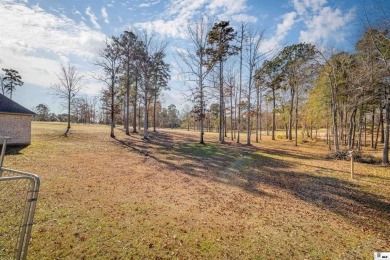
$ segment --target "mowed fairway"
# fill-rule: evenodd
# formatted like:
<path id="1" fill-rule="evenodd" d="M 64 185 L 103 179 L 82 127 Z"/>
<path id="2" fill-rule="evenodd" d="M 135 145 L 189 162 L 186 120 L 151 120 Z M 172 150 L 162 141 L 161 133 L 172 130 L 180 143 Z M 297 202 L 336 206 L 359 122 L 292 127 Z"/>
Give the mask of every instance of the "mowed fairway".
<path id="1" fill-rule="evenodd" d="M 198 133 L 181 130 L 162 130 L 151 134 L 149 142 L 143 142 L 138 134 L 126 136 L 121 125 L 116 128 L 117 139 L 109 138 L 109 126 L 73 124 L 68 138 L 61 136 L 65 129 L 65 124 L 32 122 L 32 145 L 22 149 L 9 149 L 4 166 L 39 174 L 42 182 L 29 250 L 29 259 L 249 259 L 372 259 L 374 251 L 390 251 L 390 169 L 375 165 L 356 164 L 356 179 L 350 180 L 349 162 L 324 159 L 328 151 L 324 143 L 307 143 L 294 147 L 293 143 L 285 140 L 271 141 L 269 137 L 264 137 L 260 143 L 252 146 L 238 145 L 234 142 L 219 145 L 216 134 L 205 133 L 206 145 L 197 144 Z"/>

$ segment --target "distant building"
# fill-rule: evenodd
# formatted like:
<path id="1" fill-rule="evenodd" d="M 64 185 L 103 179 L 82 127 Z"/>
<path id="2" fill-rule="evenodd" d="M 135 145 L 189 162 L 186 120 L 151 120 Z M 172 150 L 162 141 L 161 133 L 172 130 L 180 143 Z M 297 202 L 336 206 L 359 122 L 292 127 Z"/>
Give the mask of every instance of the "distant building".
<path id="1" fill-rule="evenodd" d="M 3 95 L 0 93 L 0 141 L 2 144 L 3 137 L 7 137 L 11 138 L 7 142 L 8 144 L 19 145 L 29 145 L 31 142 L 31 123 L 32 117 L 35 113 L 27 109 Z"/>

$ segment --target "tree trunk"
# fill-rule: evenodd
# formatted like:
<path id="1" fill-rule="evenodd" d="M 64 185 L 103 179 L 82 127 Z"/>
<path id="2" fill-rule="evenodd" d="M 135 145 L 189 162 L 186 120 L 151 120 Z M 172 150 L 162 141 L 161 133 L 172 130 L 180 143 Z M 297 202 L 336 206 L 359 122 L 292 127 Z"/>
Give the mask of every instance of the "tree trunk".
<path id="1" fill-rule="evenodd" d="M 343 123 L 344 114 L 344 112 L 346 117 L 346 105 L 343 103 L 342 105 L 344 109 L 340 109 L 339 113 L 340 123 L 340 140 L 342 144 L 345 138 L 344 133 L 344 129 L 346 132 L 346 128 L 343 128 L 347 126 Z"/>
<path id="2" fill-rule="evenodd" d="M 373 108 L 372 115 L 371 121 L 372 119 L 371 126 L 371 148 L 374 148 L 374 136 L 375 120 L 375 108 Z"/>
<path id="3" fill-rule="evenodd" d="M 236 139 L 237 123 L 237 90 L 235 90 L 234 101 L 234 121 L 233 134 L 233 138 Z"/>
<path id="4" fill-rule="evenodd" d="M 363 102 L 362 102 L 359 109 L 359 119 L 358 136 L 358 140 L 357 144 L 358 148 L 358 151 L 361 152 L 362 142 L 362 138 L 363 122 L 363 114 L 364 114 L 363 110 L 364 106 L 363 107 Z"/>
<path id="5" fill-rule="evenodd" d="M 299 91 L 298 93 L 298 88 L 297 88 L 296 92 L 296 96 L 295 113 L 295 146 L 298 146 L 298 108 L 299 100 L 298 95 Z"/>
<path id="6" fill-rule="evenodd" d="M 355 106 L 352 111 L 350 118 L 349 134 L 348 139 L 348 149 L 352 149 L 354 145 L 354 136 L 355 118 L 357 110 L 357 107 Z"/>
<path id="7" fill-rule="evenodd" d="M 293 86 L 292 85 L 290 89 L 291 99 L 290 103 L 289 118 L 289 125 L 288 136 L 288 140 L 292 141 L 292 134 L 293 122 L 293 118 L 294 100 L 295 90 Z"/>
<path id="8" fill-rule="evenodd" d="M 240 49 L 240 63 L 239 82 L 239 95 L 238 114 L 238 126 L 237 139 L 237 143 L 240 143 L 241 122 L 241 103 L 242 85 L 242 68 L 243 54 L 242 56 L 243 51 L 244 31 L 244 26 L 242 23 L 241 28 Z"/>
<path id="9" fill-rule="evenodd" d="M 137 133 L 137 100 L 138 84 L 138 78 L 136 78 L 135 85 L 134 101 L 133 108 L 133 133 Z"/>
<path id="10" fill-rule="evenodd" d="M 344 145 L 348 146 L 346 145 L 348 144 L 347 141 L 347 135 L 348 119 L 348 112 L 346 106 L 344 106 L 344 121 L 343 126 L 344 124 L 343 128 L 344 127 L 343 133 L 344 131 Z"/>
<path id="11" fill-rule="evenodd" d="M 272 121 L 272 140 L 275 140 L 276 121 L 276 100 L 275 89 L 273 86 L 272 90 L 273 102 Z"/>
<path id="12" fill-rule="evenodd" d="M 380 142 L 383 143 L 384 143 L 384 118 L 383 109 L 381 106 L 380 111 L 380 116 L 379 114 L 380 119 L 380 123 L 381 129 L 380 128 L 381 134 Z"/>
<path id="13" fill-rule="evenodd" d="M 331 98 L 332 112 L 333 128 L 334 134 L 333 132 L 334 138 L 334 151 L 335 153 L 339 152 L 339 142 L 338 132 L 337 117 L 337 113 L 338 111 L 337 106 L 336 91 L 333 85 L 331 77 L 329 75 L 329 81 L 331 92 Z"/>
<path id="14" fill-rule="evenodd" d="M 376 137 L 374 147 L 375 151 L 377 148 L 377 147 L 379 136 L 379 134 L 381 123 L 379 119 L 378 125 L 376 131 Z"/>
<path id="15" fill-rule="evenodd" d="M 251 107 L 250 98 L 250 94 L 248 94 L 248 98 L 247 103 L 248 101 L 247 111 L 248 115 L 247 116 L 247 145 L 250 145 L 251 143 Z M 249 86 L 249 90 L 250 92 L 250 88 Z"/>
<path id="16" fill-rule="evenodd" d="M 250 145 L 251 143 L 251 133 L 252 129 L 251 116 L 251 97 L 252 87 L 253 79 L 252 81 L 253 66 L 254 65 L 250 64 L 249 72 L 248 89 L 248 99 L 247 101 L 248 105 L 247 110 L 248 108 L 248 117 L 247 128 L 248 126 L 247 133 L 247 145 Z M 252 45 L 250 48 L 250 53 L 252 56 Z"/>
<path id="17" fill-rule="evenodd" d="M 365 113 L 364 115 L 364 147 L 366 147 L 367 143 L 367 117 Z"/>
<path id="18" fill-rule="evenodd" d="M 154 96 L 153 112 L 153 132 L 156 132 L 156 109 L 157 95 L 157 91 Z"/>
<path id="19" fill-rule="evenodd" d="M 200 51 L 200 57 L 199 76 L 199 81 L 200 99 L 200 144 L 204 144 L 204 120 L 205 116 L 204 111 L 205 113 L 204 105 L 203 81 L 203 72 L 202 68 L 203 64 L 203 53 L 204 52 Z"/>
<path id="20" fill-rule="evenodd" d="M 269 115 L 268 104 L 266 104 L 266 115 L 267 113 L 266 120 L 266 135 L 269 136 Z"/>
<path id="21" fill-rule="evenodd" d="M 71 127 L 70 124 L 70 117 L 71 101 L 71 93 L 69 93 L 68 96 L 68 108 L 67 123 L 67 128 L 64 134 L 65 137 L 69 136 L 68 135 L 68 133 Z"/>
<path id="22" fill-rule="evenodd" d="M 147 90 L 147 86 L 145 86 L 144 101 L 144 124 L 143 135 L 143 139 L 146 140 L 148 139 L 148 107 L 148 99 Z M 147 78 L 146 80 L 148 80 Z"/>
<path id="23" fill-rule="evenodd" d="M 326 127 L 326 141 L 328 145 L 329 151 L 331 150 L 331 145 L 330 136 L 329 123 L 327 120 Z"/>
<path id="24" fill-rule="evenodd" d="M 14 89 L 12 82 L 11 83 L 9 91 L 10 89 L 10 99 L 12 100 L 13 87 Z"/>
<path id="25" fill-rule="evenodd" d="M 310 139 L 313 140 L 313 123 L 314 122 L 310 121 Z"/>
<path id="26" fill-rule="evenodd" d="M 227 114 L 225 110 L 224 115 L 224 136 L 227 137 Z"/>
<path id="27" fill-rule="evenodd" d="M 111 110 L 111 131 L 110 136 L 111 138 L 115 138 L 114 132 L 115 122 L 115 118 L 114 103 L 114 99 L 115 95 L 114 90 L 115 79 L 113 78 L 111 78 Z"/>
<path id="28" fill-rule="evenodd" d="M 230 122 L 231 138 L 232 142 L 234 140 L 233 133 L 233 84 L 231 87 L 230 94 L 231 98 L 230 111 Z"/>
<path id="29" fill-rule="evenodd" d="M 257 87 L 256 90 L 256 143 L 260 142 L 259 141 L 259 123 L 260 115 L 259 117 L 260 107 L 259 109 L 260 103 L 259 101 L 260 97 L 260 87 Z"/>
<path id="30" fill-rule="evenodd" d="M 126 101 L 124 98 L 123 102 L 122 121 L 123 128 L 126 129 Z"/>
<path id="31" fill-rule="evenodd" d="M 140 132 L 141 126 L 141 103 L 142 99 L 140 99 L 139 101 L 138 108 L 139 106 L 138 113 L 138 129 Z"/>
<path id="32" fill-rule="evenodd" d="M 388 92 L 386 96 L 385 94 L 385 121 L 386 125 L 384 133 L 384 143 L 382 159 L 382 164 L 384 165 L 388 165 L 389 163 L 389 145 L 390 117 L 390 88 L 388 88 Z"/>
<path id="33" fill-rule="evenodd" d="M 126 88 L 126 111 L 125 130 L 126 135 L 130 135 L 129 127 L 130 123 L 130 81 L 129 77 L 130 73 L 129 70 L 130 70 L 128 65 Z"/>
<path id="34" fill-rule="evenodd" d="M 219 127 L 219 141 L 222 143 L 224 143 L 224 108 L 223 104 L 224 102 L 223 97 L 224 99 L 223 90 L 223 66 L 222 57 L 220 60 L 220 66 L 219 75 L 220 83 L 219 81 L 220 86 L 218 87 L 220 87 L 219 92 L 220 90 L 220 110 Z"/>
<path id="35" fill-rule="evenodd" d="M 285 137 L 287 141 L 288 139 L 288 125 L 289 124 L 285 123 Z"/>

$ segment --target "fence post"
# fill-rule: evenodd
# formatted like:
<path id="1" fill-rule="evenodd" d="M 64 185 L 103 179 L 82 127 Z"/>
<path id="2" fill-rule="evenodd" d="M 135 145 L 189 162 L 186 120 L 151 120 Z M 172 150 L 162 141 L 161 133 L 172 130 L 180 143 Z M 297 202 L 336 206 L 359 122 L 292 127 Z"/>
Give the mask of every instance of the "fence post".
<path id="1" fill-rule="evenodd" d="M 6 150 L 7 141 L 8 137 L 4 137 L 3 141 L 2 152 L 1 150 L 0 161 L 0 177 L 2 177 L 2 172 L 1 167 L 2 169 L 5 154 Z"/>

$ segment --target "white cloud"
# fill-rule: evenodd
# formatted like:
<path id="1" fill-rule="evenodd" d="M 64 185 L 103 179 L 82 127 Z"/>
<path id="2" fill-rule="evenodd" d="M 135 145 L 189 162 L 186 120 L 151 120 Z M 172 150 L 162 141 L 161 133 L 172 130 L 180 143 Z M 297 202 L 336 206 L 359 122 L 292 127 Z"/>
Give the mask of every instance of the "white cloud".
<path id="1" fill-rule="evenodd" d="M 281 18 L 283 19 L 281 23 L 277 24 L 276 31 L 274 35 L 268 39 L 266 39 L 263 43 L 261 47 L 261 52 L 264 53 L 269 52 L 280 47 L 281 42 L 283 41 L 289 32 L 293 27 L 296 21 L 295 18 L 297 17 L 297 13 L 295 12 L 291 12 L 284 14 Z"/>
<path id="2" fill-rule="evenodd" d="M 81 17 L 80 18 L 84 21 L 86 21 L 86 20 L 82 15 L 80 11 L 73 7 L 72 13 L 77 15 Z"/>
<path id="3" fill-rule="evenodd" d="M 156 1 L 144 2 L 138 5 L 138 7 L 143 8 L 145 8 L 153 6 L 158 4 L 159 2 L 160 4 L 160 0 L 158 0 Z"/>
<path id="4" fill-rule="evenodd" d="M 105 23 L 109 24 L 110 23 L 109 21 L 109 17 L 105 7 L 102 7 L 101 12 L 101 14 L 103 18 Z"/>
<path id="5" fill-rule="evenodd" d="M 60 62 L 65 63 L 70 61 L 77 64 L 82 64 L 94 59 L 97 52 L 104 45 L 105 35 L 99 32 L 92 30 L 83 23 L 77 23 L 63 15 L 57 16 L 47 13 L 37 6 L 30 8 L 21 4 L 0 2 L 0 17 L 7 22 L 7 26 L 0 26 L 0 47 L 1 67 L 8 67 L 16 69 L 21 72 L 23 79 L 26 83 L 48 87 L 56 80 L 55 74 L 58 70 Z"/>
<path id="6" fill-rule="evenodd" d="M 348 31 L 347 26 L 349 22 L 353 19 L 354 13 L 354 9 L 344 12 L 337 8 L 332 8 L 328 6 L 327 0 L 291 0 L 291 3 L 295 11 L 287 13 L 282 16 L 282 22 L 278 24 L 275 33 L 269 38 L 265 40 L 261 48 L 262 53 L 283 47 L 283 41 L 289 33 L 297 25 L 303 25 L 303 29 L 300 30 L 298 40 L 301 42 L 314 43 L 318 45 L 323 45 L 332 42 L 341 42 L 345 40 L 345 36 Z"/>
<path id="7" fill-rule="evenodd" d="M 221 13 L 227 16 L 233 15 L 243 11 L 246 9 L 246 0 L 211 0 L 209 4 L 205 7 L 212 15 L 216 15 L 217 13 Z"/>
<path id="8" fill-rule="evenodd" d="M 235 15 L 232 15 L 231 17 L 233 21 L 237 22 L 241 23 L 239 22 L 250 23 L 256 23 L 257 21 L 257 17 L 245 14 L 239 14 Z"/>
<path id="9" fill-rule="evenodd" d="M 286 35 L 291 29 L 294 25 L 295 23 L 295 19 L 297 14 L 295 12 L 291 12 L 283 15 L 283 22 L 278 24 L 277 27 L 276 34 L 278 38 L 283 39 Z"/>
<path id="10" fill-rule="evenodd" d="M 157 32 L 160 34 L 167 36 L 182 38 L 186 37 L 186 26 L 178 27 L 179 20 L 181 19 L 176 19 L 169 21 L 165 21 L 161 19 L 158 20 L 155 20 L 150 22 L 140 23 L 135 24 L 135 27 L 139 27 L 146 30 L 146 31 L 153 32 Z M 185 22 L 187 21 L 182 21 Z"/>
<path id="11" fill-rule="evenodd" d="M 341 10 L 337 8 L 332 8 L 327 5 L 327 0 L 293 0 L 293 5 L 307 29 L 300 31 L 299 41 L 304 42 L 313 43 L 321 45 L 325 44 L 331 41 L 340 42 L 344 41 L 347 30 L 347 26 L 354 16 L 354 10 L 352 9 L 345 13 Z"/>
<path id="12" fill-rule="evenodd" d="M 97 21 L 98 20 L 96 16 L 89 6 L 86 9 L 85 14 L 89 17 L 90 21 L 94 26 L 97 29 L 101 29 L 101 28 Z"/>
<path id="13" fill-rule="evenodd" d="M 187 26 L 189 21 L 202 14 L 206 14 L 211 16 L 215 16 L 221 20 L 232 20 L 236 22 L 256 22 L 257 18 L 244 13 L 247 9 L 246 2 L 248 0 L 170 0 L 167 6 L 168 6 L 167 10 L 161 15 L 161 17 L 153 21 L 140 23 L 136 23 L 135 27 L 147 30 L 168 36 L 182 38 L 186 38 Z"/>
<path id="14" fill-rule="evenodd" d="M 327 4 L 327 0 L 292 0 L 292 3 L 294 7 L 298 14 L 299 15 L 303 15 L 307 13 L 308 9 L 310 9 L 316 12 L 320 11 L 323 6 Z"/>
<path id="15" fill-rule="evenodd" d="M 194 15 L 198 12 L 198 10 L 203 4 L 207 0 L 201 0 L 197 1 L 189 0 L 180 1 L 176 0 L 171 0 L 170 4 L 167 10 L 163 16 L 169 19 L 155 19 L 157 20 L 141 23 L 136 23 L 135 26 L 146 30 L 151 32 L 155 32 L 167 36 L 182 38 L 186 38 L 186 32 L 187 24 L 188 20 L 192 19 Z"/>

